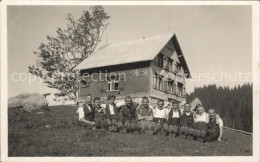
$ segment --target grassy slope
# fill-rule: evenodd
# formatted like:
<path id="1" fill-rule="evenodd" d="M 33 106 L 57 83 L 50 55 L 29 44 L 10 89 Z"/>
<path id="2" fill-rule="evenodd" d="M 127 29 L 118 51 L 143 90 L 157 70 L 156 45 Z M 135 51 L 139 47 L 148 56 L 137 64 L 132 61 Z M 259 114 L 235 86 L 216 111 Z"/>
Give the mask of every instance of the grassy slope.
<path id="1" fill-rule="evenodd" d="M 252 155 L 252 137 L 241 133 L 234 132 L 229 130 L 225 130 L 223 138 L 223 142 L 207 143 L 203 143 L 196 141 L 179 138 L 166 138 L 159 135 L 129 134 L 112 133 L 104 130 L 86 130 L 76 125 L 77 120 L 76 107 L 64 106 L 62 107 L 51 107 L 49 111 L 45 111 L 47 115 L 36 115 L 35 112 L 22 112 L 18 110 L 9 111 L 8 120 L 9 118 L 9 135 L 8 139 L 9 151 L 9 156 L 229 156 Z M 50 128 L 45 128 L 45 125 L 50 125 Z"/>

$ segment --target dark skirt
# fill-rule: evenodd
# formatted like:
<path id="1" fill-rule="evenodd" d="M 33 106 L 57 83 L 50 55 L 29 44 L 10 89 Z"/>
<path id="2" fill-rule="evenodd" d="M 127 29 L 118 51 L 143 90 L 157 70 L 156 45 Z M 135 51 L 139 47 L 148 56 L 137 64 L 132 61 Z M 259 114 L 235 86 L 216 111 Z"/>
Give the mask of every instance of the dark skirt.
<path id="1" fill-rule="evenodd" d="M 196 123 L 195 124 L 195 129 L 202 131 L 203 131 L 207 132 L 208 130 L 208 124 L 205 122 L 198 122 Z"/>
<path id="2" fill-rule="evenodd" d="M 179 127 L 180 125 L 180 118 L 172 118 L 168 121 L 168 125 L 176 126 Z"/>
<path id="3" fill-rule="evenodd" d="M 194 121 L 193 116 L 182 116 L 181 119 L 181 126 L 185 127 L 194 128 Z"/>

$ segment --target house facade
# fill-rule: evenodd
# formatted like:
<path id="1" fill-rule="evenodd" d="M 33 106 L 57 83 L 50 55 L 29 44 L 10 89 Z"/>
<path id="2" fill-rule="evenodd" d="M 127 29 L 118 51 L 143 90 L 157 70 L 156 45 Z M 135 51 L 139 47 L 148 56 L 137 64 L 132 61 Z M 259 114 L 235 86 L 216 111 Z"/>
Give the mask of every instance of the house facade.
<path id="1" fill-rule="evenodd" d="M 155 104 L 159 98 L 168 101 L 174 100 L 180 102 L 186 100 L 185 94 L 186 92 L 186 79 L 190 77 L 190 72 L 182 52 L 175 34 L 169 34 L 161 36 L 147 38 L 143 38 L 139 40 L 110 45 L 98 50 L 76 67 L 73 69 L 81 72 L 80 73 L 82 78 L 79 84 L 79 98 L 84 98 L 88 94 L 99 97 L 103 99 L 112 94 L 116 96 L 118 100 L 123 100 L 127 96 L 131 96 L 135 102 L 140 102 L 143 96 L 147 96 L 150 100 L 151 104 Z"/>

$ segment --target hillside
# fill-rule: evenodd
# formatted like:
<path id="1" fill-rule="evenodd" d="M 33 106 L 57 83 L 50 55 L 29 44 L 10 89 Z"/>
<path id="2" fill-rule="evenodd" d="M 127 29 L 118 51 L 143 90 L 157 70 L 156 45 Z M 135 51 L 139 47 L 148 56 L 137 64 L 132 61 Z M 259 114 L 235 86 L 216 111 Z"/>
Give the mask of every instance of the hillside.
<path id="1" fill-rule="evenodd" d="M 253 91 L 252 84 L 245 84 L 243 85 L 235 86 L 234 88 L 217 86 L 215 85 L 211 85 L 200 87 L 195 87 L 194 91 L 186 96 L 188 102 L 191 102 L 194 98 L 198 98 L 201 100 L 203 107 L 207 110 L 210 108 L 214 108 L 220 115 L 224 121 L 224 125 L 228 127 L 246 131 L 248 132 L 252 132 L 253 126 Z"/>
<path id="2" fill-rule="evenodd" d="M 196 141 L 185 139 L 179 137 L 175 138 L 163 137 L 159 135 L 134 134 L 130 133 L 127 134 L 113 133 L 101 130 L 86 130 L 76 125 L 77 121 L 76 107 L 70 106 L 58 106 L 54 107 L 50 107 L 50 111 L 45 111 L 46 115 L 40 115 L 36 114 L 36 111 L 28 112 L 18 110 L 9 110 L 8 115 L 9 130 L 8 143 L 8 153 L 10 157 L 23 156 L 213 156 L 252 156 L 252 136 L 224 129 L 223 142 L 207 143 L 203 143 Z M 50 125 L 50 128 L 46 128 L 45 125 Z"/>

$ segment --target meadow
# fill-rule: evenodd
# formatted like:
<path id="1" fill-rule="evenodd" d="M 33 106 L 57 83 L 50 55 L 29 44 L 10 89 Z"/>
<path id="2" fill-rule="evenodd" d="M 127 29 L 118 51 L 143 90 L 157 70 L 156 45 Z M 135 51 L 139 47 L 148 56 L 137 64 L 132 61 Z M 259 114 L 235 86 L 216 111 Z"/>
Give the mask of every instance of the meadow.
<path id="1" fill-rule="evenodd" d="M 8 109 L 8 155 L 12 157 L 27 156 L 33 157 L 44 156 L 79 156 L 83 157 L 98 156 L 96 157 L 105 156 L 252 156 L 252 136 L 230 130 L 224 129 L 223 141 L 221 142 L 204 143 L 179 137 L 164 137 L 158 134 L 156 135 L 138 134 L 130 133 L 125 134 L 110 132 L 103 130 L 86 130 L 85 128 L 77 126 L 77 121 L 78 117 L 76 113 L 77 108 L 74 106 L 54 106 L 49 108 L 49 110 L 35 110 L 28 112 L 21 109 Z M 46 114 L 39 113 L 39 111 L 43 112 Z"/>

